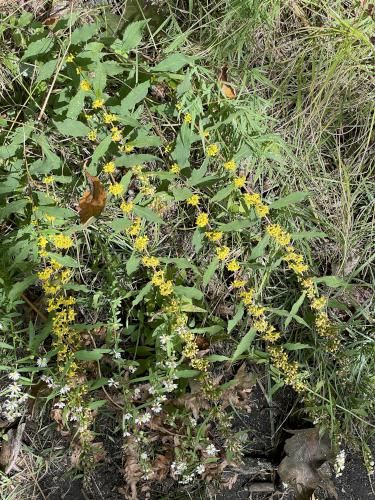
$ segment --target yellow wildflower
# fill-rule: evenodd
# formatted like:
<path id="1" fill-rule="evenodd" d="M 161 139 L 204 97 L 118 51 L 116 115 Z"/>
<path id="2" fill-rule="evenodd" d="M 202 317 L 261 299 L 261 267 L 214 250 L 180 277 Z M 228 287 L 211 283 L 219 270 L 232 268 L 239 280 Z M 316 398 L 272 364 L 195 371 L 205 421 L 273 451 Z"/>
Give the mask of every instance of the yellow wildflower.
<path id="1" fill-rule="evenodd" d="M 267 233 L 273 238 L 274 238 L 277 243 L 282 246 L 288 246 L 290 243 L 291 239 L 291 235 L 288 233 L 277 224 L 272 224 L 274 225 L 269 225 L 267 228 Z"/>
<path id="2" fill-rule="evenodd" d="M 238 263 L 235 259 L 233 259 L 226 266 L 229 271 L 235 272 L 239 270 L 240 269 L 240 265 Z"/>
<path id="3" fill-rule="evenodd" d="M 172 146 L 171 144 L 167 144 L 166 146 L 165 144 L 164 150 L 167 154 L 168 153 L 172 151 Z"/>
<path id="4" fill-rule="evenodd" d="M 108 174 L 111 173 L 113 173 L 115 170 L 115 163 L 113 161 L 106 163 L 103 167 L 103 171 Z"/>
<path id="5" fill-rule="evenodd" d="M 210 144 L 207 148 L 207 156 L 212 157 L 213 157 L 217 155 L 219 151 L 219 148 L 217 144 Z"/>
<path id="6" fill-rule="evenodd" d="M 174 174 L 179 174 L 181 170 L 180 166 L 176 163 L 175 163 L 173 164 L 172 164 L 170 168 L 170 172 Z"/>
<path id="7" fill-rule="evenodd" d="M 217 242 L 222 238 L 223 234 L 222 232 L 217 231 L 214 231 L 210 232 L 205 232 L 206 237 L 211 241 L 213 242 Z"/>
<path id="8" fill-rule="evenodd" d="M 179 112 L 182 108 L 182 104 L 179 102 L 175 104 L 175 107 Z"/>
<path id="9" fill-rule="evenodd" d="M 112 195 L 116 196 L 120 196 L 122 195 L 124 191 L 124 186 L 119 183 L 114 183 L 109 187 L 109 191 Z"/>
<path id="10" fill-rule="evenodd" d="M 261 332 L 266 332 L 270 326 L 269 323 L 263 318 L 260 319 L 254 322 L 254 327 L 256 331 Z"/>
<path id="11" fill-rule="evenodd" d="M 67 63 L 72 63 L 74 61 L 75 57 L 74 55 L 70 53 L 70 54 L 67 55 L 66 60 Z"/>
<path id="12" fill-rule="evenodd" d="M 327 303 L 327 301 L 326 297 L 315 298 L 311 303 L 311 308 L 317 310 L 319 310 L 324 309 Z"/>
<path id="13" fill-rule="evenodd" d="M 195 207 L 199 205 L 200 199 L 199 195 L 195 194 L 194 193 L 191 197 L 186 200 L 186 203 L 192 206 L 196 206 Z"/>
<path id="14" fill-rule="evenodd" d="M 111 137 L 114 142 L 118 142 L 122 140 L 123 136 L 122 137 L 122 132 L 117 128 L 119 127 L 112 127 L 111 130 L 112 134 Z"/>
<path id="15" fill-rule="evenodd" d="M 124 153 L 130 153 L 134 150 L 134 146 L 133 146 L 129 144 L 126 144 L 120 147 L 120 151 Z"/>
<path id="16" fill-rule="evenodd" d="M 83 70 L 82 67 L 76 67 L 76 74 L 79 75 L 81 74 Z"/>
<path id="17" fill-rule="evenodd" d="M 56 217 L 52 215 L 45 214 L 44 217 L 47 222 L 52 222 L 56 220 Z"/>
<path id="18" fill-rule="evenodd" d="M 45 248 L 48 243 L 48 241 L 46 237 L 42 236 L 41 235 L 38 239 L 38 244 L 41 248 Z"/>
<path id="19" fill-rule="evenodd" d="M 85 114 L 84 116 L 87 121 L 88 121 L 92 120 L 93 116 L 92 114 Z"/>
<path id="20" fill-rule="evenodd" d="M 192 117 L 190 113 L 187 113 L 184 117 L 184 122 L 188 124 L 191 123 L 192 119 Z"/>
<path id="21" fill-rule="evenodd" d="M 308 265 L 302 263 L 298 263 L 294 264 L 293 263 L 289 263 L 288 267 L 295 272 L 295 273 L 300 275 L 307 271 L 309 269 Z"/>
<path id="22" fill-rule="evenodd" d="M 117 115 L 109 113 L 105 113 L 103 116 L 103 120 L 105 124 L 111 124 L 113 122 L 118 121 L 119 117 L 118 119 Z"/>
<path id="23" fill-rule="evenodd" d="M 250 193 L 245 193 L 244 195 L 244 199 L 247 204 L 251 206 L 261 205 L 261 198 L 259 194 L 258 193 L 248 194 Z"/>
<path id="24" fill-rule="evenodd" d="M 91 130 L 87 135 L 88 139 L 91 141 L 96 141 L 97 137 L 97 131 L 95 130 Z"/>
<path id="25" fill-rule="evenodd" d="M 53 269 L 51 268 L 46 268 L 42 271 L 37 273 L 39 274 L 38 275 L 39 279 L 43 281 L 47 281 L 51 276 L 53 272 Z"/>
<path id="26" fill-rule="evenodd" d="M 205 372 L 208 370 L 209 364 L 208 360 L 200 358 L 195 358 L 190 361 L 192 368 Z"/>
<path id="27" fill-rule="evenodd" d="M 265 205 L 261 204 L 260 204 L 255 207 L 256 214 L 260 217 L 265 217 L 269 212 L 269 207 Z"/>
<path id="28" fill-rule="evenodd" d="M 102 99 L 95 99 L 92 104 L 93 109 L 97 109 L 103 107 L 104 103 L 104 100 Z"/>
<path id="29" fill-rule="evenodd" d="M 230 251 L 229 247 L 225 246 L 221 247 L 216 248 L 216 252 L 217 256 L 218 259 L 223 261 L 224 260 L 227 258 L 230 252 Z"/>
<path id="30" fill-rule="evenodd" d="M 69 236 L 62 234 L 56 234 L 58 235 L 54 235 L 52 239 L 55 246 L 59 249 L 68 249 L 73 245 L 73 241 L 72 240 Z"/>
<path id="31" fill-rule="evenodd" d="M 159 288 L 160 293 L 162 296 L 166 296 L 170 295 L 173 291 L 173 284 L 171 280 L 168 280 L 160 285 Z"/>
<path id="32" fill-rule="evenodd" d="M 81 90 L 86 91 L 87 91 L 87 92 L 91 90 L 91 86 L 89 82 L 87 80 L 83 80 L 80 82 L 80 86 Z"/>
<path id="33" fill-rule="evenodd" d="M 205 227 L 209 222 L 208 214 L 203 212 L 199 214 L 196 219 L 196 225 L 201 228 Z"/>
<path id="34" fill-rule="evenodd" d="M 240 188 L 241 188 L 245 185 L 246 181 L 246 177 L 244 176 L 239 176 L 241 177 L 236 177 L 234 180 L 235 187 Z"/>
<path id="35" fill-rule="evenodd" d="M 147 267 L 157 267 L 160 263 L 159 259 L 155 257 L 151 256 L 150 257 L 146 256 L 145 255 L 142 259 L 142 263 Z"/>
<path id="36" fill-rule="evenodd" d="M 51 259 L 50 264 L 54 270 L 58 270 L 62 268 L 63 267 L 59 262 L 54 259 Z"/>
<path id="37" fill-rule="evenodd" d="M 236 164 L 234 160 L 230 160 L 223 165 L 226 170 L 231 171 L 235 170 L 236 168 Z"/>
<path id="38" fill-rule="evenodd" d="M 249 313 L 253 316 L 256 317 L 260 317 L 264 314 L 265 310 L 265 307 L 260 306 L 256 305 L 249 305 L 248 308 Z"/>
<path id="39" fill-rule="evenodd" d="M 280 338 L 281 334 L 276 329 L 273 325 L 269 325 L 268 329 L 266 330 L 262 336 L 262 338 L 266 341 L 271 343 L 275 342 Z"/>
<path id="40" fill-rule="evenodd" d="M 133 224 L 130 228 L 127 229 L 127 233 L 130 235 L 135 236 L 140 232 L 141 224 L 141 219 L 140 217 L 136 217 Z"/>
<path id="41" fill-rule="evenodd" d="M 61 282 L 64 284 L 68 283 L 72 275 L 72 271 L 70 269 L 66 269 L 61 272 Z"/>
<path id="42" fill-rule="evenodd" d="M 45 176 L 43 179 L 43 183 L 47 185 L 50 184 L 52 184 L 54 181 L 54 176 L 52 175 L 48 176 Z"/>
<path id="43" fill-rule="evenodd" d="M 147 246 L 148 242 L 149 241 L 147 236 L 139 236 L 141 237 L 137 237 L 134 243 L 134 248 L 138 251 L 144 251 Z"/>
<path id="44" fill-rule="evenodd" d="M 134 207 L 134 203 L 130 201 L 131 202 L 127 202 L 125 201 L 121 203 L 120 207 L 123 212 L 127 214 L 128 214 L 132 211 Z"/>
<path id="45" fill-rule="evenodd" d="M 254 293 L 254 289 L 250 288 L 248 291 L 244 291 L 240 293 L 240 297 L 241 297 L 244 304 L 248 306 L 249 305 L 252 303 Z"/>
<path id="46" fill-rule="evenodd" d="M 164 284 L 164 271 L 160 270 L 160 271 L 155 272 L 153 276 L 151 281 L 153 285 L 158 286 L 160 286 L 163 282 Z"/>
<path id="47" fill-rule="evenodd" d="M 246 285 L 246 281 L 244 280 L 234 280 L 231 284 L 233 288 L 241 288 Z"/>

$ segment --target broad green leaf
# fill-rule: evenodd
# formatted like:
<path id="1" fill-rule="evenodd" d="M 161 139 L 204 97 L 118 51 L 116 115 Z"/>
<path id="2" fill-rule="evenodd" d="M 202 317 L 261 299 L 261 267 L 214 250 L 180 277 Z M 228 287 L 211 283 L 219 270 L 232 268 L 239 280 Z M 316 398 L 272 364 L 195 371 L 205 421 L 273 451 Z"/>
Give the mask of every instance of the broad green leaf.
<path id="1" fill-rule="evenodd" d="M 156 65 L 155 67 L 151 68 L 151 71 L 156 72 L 170 72 L 174 73 L 179 71 L 183 67 L 187 65 L 193 63 L 194 59 L 185 55 L 180 53 L 175 54 L 171 55 Z"/>
<path id="2" fill-rule="evenodd" d="M 195 252 L 198 254 L 203 245 L 203 233 L 198 229 L 200 228 L 196 228 L 193 235 L 192 239 L 192 243 L 194 247 Z"/>
<path id="3" fill-rule="evenodd" d="M 213 259 L 206 269 L 203 276 L 203 286 L 207 286 L 215 272 L 216 268 L 217 269 L 219 262 L 219 261 L 216 256 Z"/>
<path id="4" fill-rule="evenodd" d="M 269 241 L 270 237 L 267 233 L 253 249 L 249 258 L 249 260 L 254 260 L 264 255 L 266 249 Z"/>
<path id="5" fill-rule="evenodd" d="M 143 299 L 148 293 L 152 288 L 152 284 L 153 283 L 149 282 L 142 288 L 136 296 L 132 303 L 133 306 L 135 306 L 143 300 Z"/>
<path id="6" fill-rule="evenodd" d="M 87 136 L 88 132 L 90 132 L 90 128 L 81 122 L 68 118 L 61 122 L 53 122 L 59 132 L 64 135 L 74 137 L 80 137 Z"/>
<path id="7" fill-rule="evenodd" d="M 242 318 L 244 313 L 244 306 L 241 302 L 240 305 L 239 305 L 235 315 L 232 319 L 228 321 L 227 331 L 228 333 L 229 334 L 239 322 Z"/>
<path id="8" fill-rule="evenodd" d="M 134 22 L 127 26 L 123 34 L 122 40 L 117 39 L 111 46 L 114 51 L 119 53 L 125 56 L 129 51 L 134 49 L 138 46 L 142 39 L 142 32 L 147 23 L 147 21 L 142 20 Z"/>
<path id="9" fill-rule="evenodd" d="M 176 286 L 174 288 L 175 293 L 179 296 L 188 298 L 193 299 L 202 300 L 203 296 L 203 294 L 201 291 L 194 287 Z"/>
<path id="10" fill-rule="evenodd" d="M 218 231 L 225 232 L 229 232 L 240 231 L 243 229 L 245 229 L 254 225 L 253 221 L 244 219 L 240 220 L 239 220 L 231 222 L 226 224 L 222 224 L 218 226 Z"/>
<path id="11" fill-rule="evenodd" d="M 112 141 L 111 136 L 106 136 L 98 145 L 95 149 L 95 150 L 92 156 L 90 164 L 88 168 L 89 173 L 93 175 L 97 175 L 97 170 L 96 166 L 98 162 L 106 153 Z"/>
<path id="12" fill-rule="evenodd" d="M 107 404 L 107 400 L 97 400 L 87 404 L 87 407 L 92 410 L 95 410 L 104 406 Z"/>
<path id="13" fill-rule="evenodd" d="M 206 359 L 211 362 L 222 362 L 230 360 L 230 358 L 226 356 L 222 355 L 215 354 L 213 355 L 208 355 Z"/>
<path id="14" fill-rule="evenodd" d="M 162 145 L 163 143 L 160 137 L 156 135 L 143 135 L 139 137 L 137 137 L 133 140 L 132 141 L 132 145 L 139 148 L 154 147 L 158 147 Z M 172 179 L 172 177 L 171 173 L 167 172 L 166 173 L 171 177 Z"/>
<path id="15" fill-rule="evenodd" d="M 3 219 L 14 213 L 18 214 L 23 211 L 23 210 L 29 202 L 30 201 L 24 200 L 26 199 L 22 199 L 20 200 L 15 200 L 11 202 L 7 203 L 6 207 L 1 207 L 0 210 L 0 219 Z"/>
<path id="16" fill-rule="evenodd" d="M 86 24 L 76 29 L 75 29 L 71 35 L 70 41 L 71 45 L 76 45 L 87 41 L 91 39 L 93 35 L 97 32 L 99 28 L 99 24 Z"/>
<path id="17" fill-rule="evenodd" d="M 256 334 L 256 330 L 252 327 L 244 336 L 241 340 L 231 358 L 232 362 L 236 361 L 240 356 L 250 348 L 250 346 L 254 339 Z"/>
<path id="18" fill-rule="evenodd" d="M 88 350 L 82 350 L 78 351 L 75 353 L 75 357 L 79 360 L 84 361 L 95 361 L 100 360 L 103 356 L 104 353 L 106 353 L 110 352 L 110 349 L 95 349 L 90 351 Z"/>
<path id="19" fill-rule="evenodd" d="M 282 345 L 288 350 L 292 351 L 294 350 L 309 349 L 313 349 L 313 347 L 312 346 L 308 344 L 298 343 L 286 343 Z"/>
<path id="20" fill-rule="evenodd" d="M 322 277 L 313 278 L 316 283 L 322 283 L 332 288 L 338 288 L 343 287 L 347 285 L 347 283 L 344 279 L 337 276 L 326 276 Z"/>
<path id="21" fill-rule="evenodd" d="M 46 37 L 29 43 L 27 48 L 24 53 L 21 59 L 22 61 L 30 58 L 35 56 L 39 56 L 45 54 L 51 50 L 54 44 L 54 38 Z"/>
<path id="22" fill-rule="evenodd" d="M 13 301 L 18 298 L 21 294 L 33 284 L 34 284 L 37 279 L 36 275 L 32 275 L 34 276 L 29 276 L 13 285 L 8 295 L 9 301 Z"/>
<path id="23" fill-rule="evenodd" d="M 63 255 L 56 253 L 49 252 L 48 254 L 50 258 L 52 258 L 62 265 L 67 267 L 78 268 L 79 266 L 78 262 L 74 259 L 71 257 L 67 255 Z"/>
<path id="24" fill-rule="evenodd" d="M 126 271 L 128 276 L 129 276 L 135 272 L 138 268 L 140 263 L 140 258 L 136 255 L 133 253 L 127 261 L 126 264 Z"/>
<path id="25" fill-rule="evenodd" d="M 201 372 L 197 370 L 188 369 L 184 370 L 177 370 L 176 373 L 176 377 L 179 378 L 190 378 L 198 376 L 200 373 Z"/>
<path id="26" fill-rule="evenodd" d="M 150 222 L 153 222 L 161 224 L 165 224 L 165 223 L 159 214 L 158 214 L 149 208 L 147 207 L 142 207 L 138 205 L 134 207 L 134 213 L 138 216 L 143 218 Z"/>
<path id="27" fill-rule="evenodd" d="M 231 182 L 230 184 L 226 186 L 217 192 L 215 196 L 211 199 L 211 202 L 218 202 L 228 197 L 235 188 L 235 187 Z"/>
<path id="28" fill-rule="evenodd" d="M 134 108 L 135 105 L 141 101 L 147 96 L 150 83 L 149 81 L 145 81 L 132 89 L 128 94 L 121 102 L 121 109 L 120 113 L 125 115 L 130 109 Z"/>
<path id="29" fill-rule="evenodd" d="M 15 177 L 11 177 L 9 176 L 4 182 L 0 183 L 0 194 L 10 193 L 14 193 L 20 185 L 19 179 Z"/>
<path id="30" fill-rule="evenodd" d="M 128 218 L 122 217 L 118 218 L 116 218 L 109 222 L 106 222 L 107 225 L 115 231 L 115 233 L 118 233 L 128 228 L 132 225 L 131 221 Z"/>
<path id="31" fill-rule="evenodd" d="M 51 59 L 45 63 L 39 68 L 39 72 L 38 76 L 36 80 L 36 83 L 40 83 L 42 81 L 49 80 L 47 79 L 51 78 L 54 73 L 57 66 L 58 60 L 56 59 Z"/>
<path id="32" fill-rule="evenodd" d="M 273 209 L 279 209 L 302 201 L 309 197 L 311 193 L 309 192 L 296 192 L 290 194 L 271 203 L 270 208 Z"/>
<path id="33" fill-rule="evenodd" d="M 78 116 L 81 112 L 84 106 L 85 97 L 85 93 L 83 90 L 79 89 L 75 96 L 72 97 L 69 103 L 68 109 L 67 112 L 67 117 L 71 119 L 76 120 Z"/>
<path id="34" fill-rule="evenodd" d="M 72 218 L 77 217 L 77 213 L 74 211 L 70 209 L 56 206 L 49 206 L 45 205 L 47 206 L 38 207 L 38 212 L 39 210 L 42 214 L 46 214 L 58 218 L 64 219 L 65 218 Z"/>
<path id="35" fill-rule="evenodd" d="M 172 192 L 175 200 L 178 201 L 184 201 L 192 196 L 193 192 L 187 188 L 181 187 L 183 188 L 176 188 L 172 189 Z"/>
<path id="36" fill-rule="evenodd" d="M 12 349 L 13 351 L 14 347 L 14 346 L 11 345 L 4 342 L 0 341 L 0 350 L 1 348 L 6 349 Z"/>

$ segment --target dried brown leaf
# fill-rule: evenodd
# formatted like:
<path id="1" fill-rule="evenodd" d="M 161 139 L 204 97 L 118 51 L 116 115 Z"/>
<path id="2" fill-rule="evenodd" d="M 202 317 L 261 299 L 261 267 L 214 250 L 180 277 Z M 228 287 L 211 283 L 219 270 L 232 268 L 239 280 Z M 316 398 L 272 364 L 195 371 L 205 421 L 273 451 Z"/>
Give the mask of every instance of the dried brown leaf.
<path id="1" fill-rule="evenodd" d="M 90 217 L 98 217 L 101 213 L 105 206 L 106 202 L 106 194 L 103 186 L 97 177 L 90 175 L 85 169 L 85 173 L 89 186 L 89 190 L 84 193 L 82 197 L 79 201 L 79 210 L 80 220 L 82 224 L 86 222 Z"/>

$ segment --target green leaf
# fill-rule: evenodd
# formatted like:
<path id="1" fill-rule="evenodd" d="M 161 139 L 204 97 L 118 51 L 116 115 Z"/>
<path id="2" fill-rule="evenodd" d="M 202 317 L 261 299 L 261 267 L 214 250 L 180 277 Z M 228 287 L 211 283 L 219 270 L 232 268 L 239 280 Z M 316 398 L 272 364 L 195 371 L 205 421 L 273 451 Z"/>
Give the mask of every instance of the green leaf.
<path id="1" fill-rule="evenodd" d="M 37 210 L 43 214 L 44 214 L 56 217 L 61 219 L 68 218 L 72 218 L 77 217 L 77 214 L 73 210 L 66 208 L 55 206 L 50 206 L 44 205 L 46 206 L 39 206 Z"/>
<path id="2" fill-rule="evenodd" d="M 78 116 L 81 112 L 84 106 L 85 97 L 85 93 L 83 90 L 79 89 L 75 96 L 73 96 L 70 100 L 67 112 L 67 117 L 71 119 L 76 120 Z"/>
<path id="3" fill-rule="evenodd" d="M 323 238 L 327 237 L 327 234 L 323 232 L 319 231 L 299 231 L 301 232 L 296 232 L 291 234 L 293 240 L 311 239 L 314 238 Z"/>
<path id="4" fill-rule="evenodd" d="M 126 271 L 128 276 L 129 276 L 135 272 L 138 268 L 140 263 L 140 258 L 133 253 L 127 261 L 126 264 Z"/>
<path id="5" fill-rule="evenodd" d="M 4 342 L 0 341 L 0 348 L 7 349 L 12 349 L 13 351 L 14 347 L 14 346 L 11 345 Z"/>
<path id="6" fill-rule="evenodd" d="M 136 205 L 134 208 L 134 213 L 138 216 L 146 219 L 147 221 L 162 224 L 166 224 L 163 220 L 160 216 L 160 215 L 155 212 L 147 207 L 143 207 Z"/>
<path id="7" fill-rule="evenodd" d="M 202 240 L 203 242 L 203 235 L 199 228 L 196 228 L 193 235 L 192 239 L 192 243 L 194 247 L 195 252 L 198 254 L 203 245 Z"/>
<path id="8" fill-rule="evenodd" d="M 298 203 L 304 200 L 309 197 L 311 193 L 309 192 L 296 192 L 290 194 L 271 203 L 270 208 L 273 209 L 278 209 L 283 208 L 292 204 Z"/>
<path id="9" fill-rule="evenodd" d="M 14 213 L 18 214 L 21 213 L 26 206 L 29 202 L 24 199 L 20 199 L 22 200 L 15 200 L 9 203 L 4 207 L 0 207 L 0 219 L 3 219 Z"/>
<path id="10" fill-rule="evenodd" d="M 81 137 L 86 136 L 91 129 L 81 122 L 68 118 L 61 122 L 53 122 L 59 132 L 64 135 L 74 137 Z"/>
<path id="11" fill-rule="evenodd" d="M 230 184 L 218 191 L 215 196 L 211 199 L 211 202 L 217 202 L 222 200 L 228 197 L 234 189 L 235 187 L 231 182 Z"/>
<path id="12" fill-rule="evenodd" d="M 104 353 L 106 353 L 110 352 L 110 349 L 95 349 L 90 351 L 88 350 L 82 350 L 78 351 L 75 353 L 75 357 L 79 360 L 84 361 L 95 361 L 100 360 L 103 356 Z"/>
<path id="13" fill-rule="evenodd" d="M 135 165 L 154 161 L 162 161 L 161 159 L 156 156 L 148 154 L 135 154 L 133 155 L 124 155 L 120 157 L 116 158 L 115 163 L 116 166 L 131 167 Z"/>
<path id="14" fill-rule="evenodd" d="M 136 86 L 128 94 L 121 102 L 121 107 L 120 114 L 125 114 L 139 102 L 143 100 L 147 96 L 150 83 L 148 80 Z"/>
<path id="15" fill-rule="evenodd" d="M 239 322 L 242 318 L 244 313 L 244 306 L 241 302 L 240 305 L 239 305 L 235 315 L 232 319 L 228 321 L 227 331 L 228 333 L 229 334 Z"/>
<path id="16" fill-rule="evenodd" d="M 322 277 L 313 278 L 316 283 L 322 283 L 328 286 L 328 287 L 335 288 L 345 287 L 348 283 L 343 279 L 337 276 L 326 276 Z"/>
<path id="17" fill-rule="evenodd" d="M 254 339 L 256 334 L 256 330 L 252 327 L 245 335 L 241 340 L 231 358 L 233 362 L 237 360 L 242 354 L 250 348 L 250 346 Z"/>
<path id="18" fill-rule="evenodd" d="M 90 164 L 88 168 L 88 170 L 91 175 L 95 175 L 97 174 L 97 170 L 96 166 L 98 162 L 106 153 L 112 141 L 111 136 L 106 136 L 98 145 L 95 149 L 95 150 L 92 156 Z"/>
<path id="19" fill-rule="evenodd" d="M 226 356 L 222 355 L 215 354 L 213 355 L 208 355 L 206 359 L 211 362 L 222 362 L 230 360 L 230 358 Z"/>
<path id="20" fill-rule="evenodd" d="M 153 68 L 151 68 L 151 71 L 156 72 L 171 72 L 175 73 L 179 71 L 183 67 L 187 65 L 193 63 L 194 59 L 185 55 L 180 53 L 176 53 L 169 56 L 165 59 L 159 63 Z"/>
<path id="21" fill-rule="evenodd" d="M 116 218 L 109 222 L 106 222 L 107 225 L 115 231 L 115 233 L 118 233 L 128 228 L 132 225 L 131 221 L 127 218 L 121 217 L 120 218 Z"/>
<path id="22" fill-rule="evenodd" d="M 288 316 L 285 321 L 285 328 L 289 325 L 292 320 L 297 313 L 305 298 L 306 294 L 306 292 L 305 292 L 301 294 L 301 295 L 298 299 L 293 305 Z"/>
<path id="23" fill-rule="evenodd" d="M 92 410 L 95 410 L 106 405 L 107 404 L 107 400 L 97 400 L 90 403 L 88 403 L 87 407 Z"/>
<path id="24" fill-rule="evenodd" d="M 39 73 L 35 83 L 39 83 L 48 79 L 51 78 L 54 73 L 57 66 L 58 60 L 56 59 L 52 59 L 44 63 L 39 69 Z"/>
<path id="25" fill-rule="evenodd" d="M 41 39 L 31 42 L 28 46 L 21 59 L 22 61 L 35 56 L 39 56 L 45 54 L 51 50 L 54 44 L 53 38 L 46 37 Z"/>
<path id="26" fill-rule="evenodd" d="M 149 282 L 141 289 L 135 298 L 132 303 L 133 306 L 135 306 L 143 300 L 143 299 L 148 293 L 151 289 L 152 288 L 152 284 L 153 283 Z"/>
<path id="27" fill-rule="evenodd" d="M 286 343 L 282 345 L 288 350 L 292 351 L 295 350 L 308 349 L 312 349 L 314 348 L 310 345 L 301 343 Z"/>
<path id="28" fill-rule="evenodd" d="M 37 278 L 36 276 L 29 276 L 24 279 L 14 284 L 8 294 L 9 301 L 13 301 L 17 299 L 21 294 L 33 284 L 34 284 Z"/>
<path id="29" fill-rule="evenodd" d="M 267 233 L 260 241 L 252 250 L 249 260 L 254 260 L 264 255 L 266 249 L 269 241 L 270 237 Z"/>
<path id="30" fill-rule="evenodd" d="M 203 298 L 203 294 L 201 291 L 194 287 L 176 286 L 174 288 L 175 293 L 179 296 L 188 298 L 193 299 L 202 300 Z"/>
<path id="31" fill-rule="evenodd" d="M 184 370 L 177 370 L 176 373 L 177 378 L 190 378 L 198 376 L 200 373 L 201 372 L 197 370 L 188 369 Z"/>
<path id="32" fill-rule="evenodd" d="M 218 266 L 219 262 L 219 261 L 216 256 L 213 259 L 206 269 L 203 276 L 203 286 L 207 286 L 216 270 Z"/>
<path id="33" fill-rule="evenodd" d="M 134 49 L 138 46 L 142 39 L 142 32 L 147 23 L 147 21 L 142 20 L 134 22 L 127 26 L 123 34 L 122 40 L 117 40 L 110 46 L 114 51 L 126 55 L 129 51 Z"/>
<path id="34" fill-rule="evenodd" d="M 184 201 L 192 196 L 193 192 L 187 188 L 181 187 L 183 188 L 176 188 L 172 189 L 172 193 L 176 201 Z"/>
<path id="35" fill-rule="evenodd" d="M 76 45 L 87 41 L 91 39 L 93 35 L 97 32 L 99 28 L 99 24 L 86 24 L 74 30 L 72 34 L 70 39 L 71 45 Z"/>
<path id="36" fill-rule="evenodd" d="M 71 257 L 67 255 L 63 255 L 56 253 L 49 252 L 48 254 L 50 258 L 54 258 L 57 262 L 66 267 L 78 268 L 79 266 L 78 262 L 74 259 Z"/>

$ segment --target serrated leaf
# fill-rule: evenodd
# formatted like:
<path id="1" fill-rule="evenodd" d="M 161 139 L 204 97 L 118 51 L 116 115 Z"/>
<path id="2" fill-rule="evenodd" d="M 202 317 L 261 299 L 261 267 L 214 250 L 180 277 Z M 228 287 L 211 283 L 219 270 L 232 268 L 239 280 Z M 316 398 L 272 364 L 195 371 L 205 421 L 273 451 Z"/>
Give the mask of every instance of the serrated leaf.
<path id="1" fill-rule="evenodd" d="M 36 276 L 29 276 L 24 279 L 14 284 L 13 285 L 8 295 L 9 301 L 13 301 L 19 297 L 23 292 L 33 284 L 34 284 L 37 278 Z"/>
<path id="2" fill-rule="evenodd" d="M 303 201 L 310 196 L 311 192 L 296 192 L 290 194 L 271 203 L 270 208 L 273 209 L 279 209 Z"/>
<path id="3" fill-rule="evenodd" d="M 115 231 L 115 233 L 118 233 L 130 227 L 132 224 L 130 220 L 126 218 L 122 217 L 118 218 L 116 218 L 111 221 L 106 223 L 107 225 Z"/>
<path id="4" fill-rule="evenodd" d="M 150 81 L 146 81 L 140 84 L 139 84 L 131 90 L 125 98 L 121 100 L 120 114 L 124 114 L 128 113 L 129 109 L 133 108 L 137 103 L 141 101 L 147 96 L 150 85 Z"/>
<path id="5" fill-rule="evenodd" d="M 58 60 L 56 59 L 52 59 L 44 63 L 39 69 L 39 73 L 35 83 L 39 83 L 48 79 L 51 78 L 54 73 L 57 66 Z"/>
<path id="6" fill-rule="evenodd" d="M 23 199 L 19 200 L 15 200 L 6 204 L 6 206 L 0 208 L 0 219 L 3 219 L 14 213 L 17 213 L 22 212 L 29 202 L 30 201 L 24 200 L 26 199 Z"/>
<path id="7" fill-rule="evenodd" d="M 135 272 L 138 268 L 140 263 L 140 258 L 136 255 L 133 253 L 127 261 L 126 264 L 126 271 L 128 276 L 129 276 Z"/>
<path id="8" fill-rule="evenodd" d="M 172 193 L 176 201 L 184 201 L 192 196 L 193 192 L 187 188 L 174 188 L 173 190 L 172 188 Z"/>
<path id="9" fill-rule="evenodd" d="M 242 354 L 250 348 L 250 346 L 254 339 L 256 334 L 256 330 L 252 327 L 244 336 L 241 340 L 231 358 L 232 362 L 236 361 Z"/>
<path id="10" fill-rule="evenodd" d="M 72 97 L 69 102 L 67 113 L 67 117 L 71 119 L 76 120 L 76 119 L 81 112 L 84 106 L 85 96 L 85 92 L 80 89 L 79 89 L 75 96 Z"/>
<path id="11" fill-rule="evenodd" d="M 39 56 L 45 54 L 51 50 L 54 44 L 54 40 L 48 36 L 43 38 L 32 42 L 30 42 L 21 59 L 22 61 L 35 56 Z"/>
<path id="12" fill-rule="evenodd" d="M 187 65 L 193 63 L 194 59 L 185 55 L 180 53 L 176 53 L 169 56 L 165 59 L 156 65 L 155 67 L 151 68 L 151 71 L 156 72 L 171 72 L 175 73 L 179 71 L 183 67 Z"/>
<path id="13" fill-rule="evenodd" d="M 122 40 L 116 40 L 111 46 L 112 49 L 123 54 L 124 55 L 131 50 L 135 49 L 138 46 L 142 39 L 142 34 L 143 30 L 147 23 L 147 21 L 141 20 L 132 23 L 128 25 L 123 34 Z"/>
<path id="14" fill-rule="evenodd" d="M 203 245 L 203 235 L 199 228 L 196 228 L 193 235 L 192 239 L 192 243 L 194 247 L 195 252 L 198 254 Z"/>
<path id="15" fill-rule="evenodd" d="M 68 118 L 61 122 L 54 121 L 53 122 L 59 132 L 64 135 L 74 137 L 81 137 L 86 136 L 91 129 L 81 122 Z"/>
<path id="16" fill-rule="evenodd" d="M 219 262 L 219 261 L 216 256 L 213 259 L 206 269 L 203 276 L 203 286 L 207 286 L 215 272 L 216 268 L 217 269 Z"/>
<path id="17" fill-rule="evenodd" d="M 87 41 L 91 39 L 93 35 L 97 32 L 99 28 L 99 24 L 87 24 L 75 29 L 71 35 L 70 41 L 71 45 L 76 45 Z"/>

